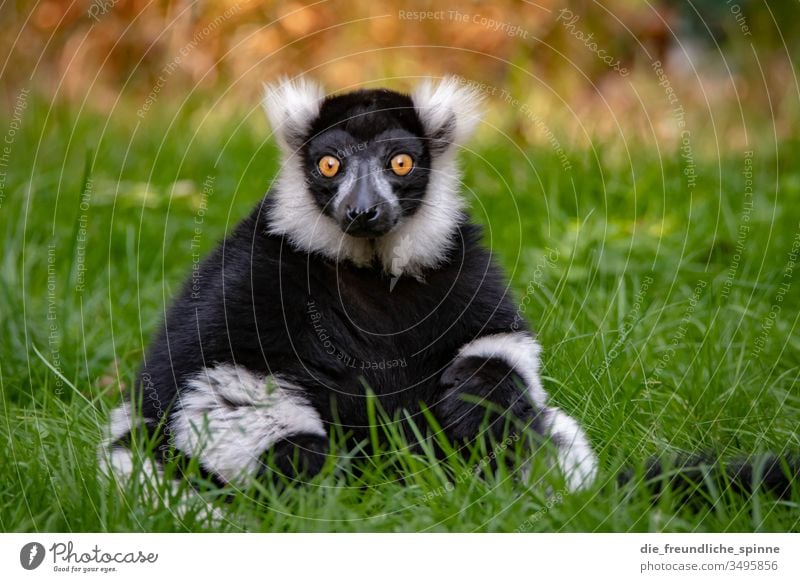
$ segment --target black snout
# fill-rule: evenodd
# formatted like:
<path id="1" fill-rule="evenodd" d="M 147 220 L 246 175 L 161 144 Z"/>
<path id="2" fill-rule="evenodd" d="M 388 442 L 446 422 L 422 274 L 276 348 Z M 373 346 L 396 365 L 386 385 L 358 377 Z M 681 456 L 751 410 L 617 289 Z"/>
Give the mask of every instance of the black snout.
<path id="1" fill-rule="evenodd" d="M 379 203 L 373 206 L 365 208 L 360 207 L 346 206 L 341 226 L 347 234 L 358 237 L 376 237 L 384 234 L 390 230 L 397 221 L 390 216 L 391 212 L 387 209 L 381 208 L 386 205 Z"/>
<path id="2" fill-rule="evenodd" d="M 397 217 L 390 202 L 378 195 L 370 181 L 369 172 L 367 164 L 363 163 L 358 167 L 358 177 L 351 191 L 346 194 L 339 206 L 339 213 L 337 218 L 343 231 L 352 236 L 374 238 L 387 233 L 397 222 Z"/>
<path id="3" fill-rule="evenodd" d="M 370 208 L 355 208 L 347 206 L 345 216 L 348 223 L 348 228 L 355 230 L 365 230 L 370 229 L 380 222 L 380 218 L 381 212 L 378 206 L 374 206 Z"/>

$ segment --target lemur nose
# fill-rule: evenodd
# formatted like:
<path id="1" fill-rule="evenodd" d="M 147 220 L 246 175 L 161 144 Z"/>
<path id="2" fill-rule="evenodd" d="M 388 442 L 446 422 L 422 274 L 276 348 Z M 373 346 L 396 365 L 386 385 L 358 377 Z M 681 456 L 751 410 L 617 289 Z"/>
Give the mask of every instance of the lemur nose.
<path id="1" fill-rule="evenodd" d="M 364 224 L 373 222 L 379 217 L 379 209 L 375 206 L 366 209 L 360 208 L 353 208 L 348 206 L 346 209 L 346 217 L 349 222 L 353 223 L 357 222 Z"/>

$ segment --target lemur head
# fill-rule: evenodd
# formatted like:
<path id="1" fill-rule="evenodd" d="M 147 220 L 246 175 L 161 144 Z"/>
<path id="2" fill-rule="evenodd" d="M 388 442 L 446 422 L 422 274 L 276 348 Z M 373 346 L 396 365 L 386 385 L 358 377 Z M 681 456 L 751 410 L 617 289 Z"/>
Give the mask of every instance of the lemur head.
<path id="1" fill-rule="evenodd" d="M 462 218 L 463 205 L 454 154 L 478 122 L 479 94 L 452 77 L 435 84 L 424 81 L 410 96 L 385 89 L 363 90 L 326 97 L 320 85 L 302 78 L 267 87 L 265 106 L 283 155 L 281 173 L 274 191 L 275 203 L 271 206 L 270 231 L 286 235 L 291 243 L 307 252 L 319 252 L 334 259 L 346 259 L 363 266 L 378 258 L 386 271 L 398 276 L 404 272 L 420 277 L 422 269 L 434 267 L 442 260 L 453 243 L 454 232 Z"/>

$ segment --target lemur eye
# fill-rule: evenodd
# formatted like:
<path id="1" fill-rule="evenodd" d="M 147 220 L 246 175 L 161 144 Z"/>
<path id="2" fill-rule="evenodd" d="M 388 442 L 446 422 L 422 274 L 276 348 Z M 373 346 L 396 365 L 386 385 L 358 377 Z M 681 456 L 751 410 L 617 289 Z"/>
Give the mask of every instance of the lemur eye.
<path id="1" fill-rule="evenodd" d="M 330 178 L 334 177 L 338 172 L 340 168 L 340 161 L 336 157 L 329 155 L 321 157 L 318 163 L 319 169 L 323 176 Z"/>
<path id="2" fill-rule="evenodd" d="M 391 159 L 391 168 L 394 173 L 399 176 L 406 176 L 412 169 L 414 164 L 412 158 L 407 154 L 398 154 Z"/>

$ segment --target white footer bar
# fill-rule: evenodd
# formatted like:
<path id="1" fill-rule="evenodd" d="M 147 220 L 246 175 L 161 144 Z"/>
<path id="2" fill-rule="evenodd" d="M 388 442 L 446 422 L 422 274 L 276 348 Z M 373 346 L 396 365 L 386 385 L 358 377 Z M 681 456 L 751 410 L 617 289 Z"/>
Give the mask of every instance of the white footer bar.
<path id="1" fill-rule="evenodd" d="M 558 575 L 560 580 L 584 579 L 643 580 L 773 580 L 800 580 L 800 536 L 789 534 L 287 534 L 0 534 L 0 580 L 173 580 L 178 582 L 260 580 L 408 582 L 412 580 L 511 580 L 545 580 Z"/>

